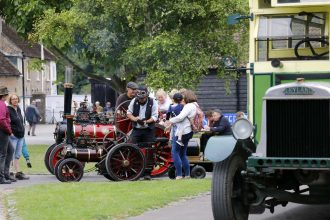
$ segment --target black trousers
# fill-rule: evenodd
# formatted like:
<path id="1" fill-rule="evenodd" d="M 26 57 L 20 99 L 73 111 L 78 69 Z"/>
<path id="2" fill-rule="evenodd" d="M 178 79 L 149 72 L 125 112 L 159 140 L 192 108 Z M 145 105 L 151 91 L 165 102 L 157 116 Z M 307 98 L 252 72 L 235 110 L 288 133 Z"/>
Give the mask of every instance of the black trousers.
<path id="1" fill-rule="evenodd" d="M 203 133 L 201 136 L 200 141 L 201 147 L 200 151 L 201 149 L 201 152 L 204 152 L 208 141 L 210 137 L 214 136 L 214 134 L 210 133 Z"/>
<path id="2" fill-rule="evenodd" d="M 9 135 L 4 132 L 0 130 L 0 180 L 4 179 L 5 177 L 9 176 L 9 172 L 10 164 L 12 160 L 14 151 L 14 149 L 10 141 L 9 140 Z"/>
<path id="3" fill-rule="evenodd" d="M 130 137 L 131 142 L 136 144 L 141 143 L 150 142 L 154 142 L 155 140 L 155 129 L 145 128 L 147 129 L 141 129 L 133 128 L 133 130 Z"/>
<path id="4" fill-rule="evenodd" d="M 154 128 L 150 129 L 151 128 L 141 129 L 133 128 L 132 135 L 131 133 L 130 139 L 131 143 L 137 144 L 142 143 L 146 143 L 155 142 L 155 130 Z M 145 152 L 146 162 L 146 166 L 145 170 L 144 175 L 150 175 L 153 169 L 154 163 L 153 154 L 152 150 L 154 150 L 150 148 Z"/>

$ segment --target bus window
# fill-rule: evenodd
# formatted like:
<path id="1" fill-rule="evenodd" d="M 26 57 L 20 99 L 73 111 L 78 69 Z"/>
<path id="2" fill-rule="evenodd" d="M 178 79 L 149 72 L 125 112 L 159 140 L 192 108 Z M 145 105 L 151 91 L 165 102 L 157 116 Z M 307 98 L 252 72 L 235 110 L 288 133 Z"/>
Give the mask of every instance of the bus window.
<path id="1" fill-rule="evenodd" d="M 313 52 L 314 48 L 317 54 L 323 54 L 325 55 L 312 57 L 316 59 L 329 59 L 329 55 L 325 53 L 329 51 L 328 42 L 328 34 L 326 31 L 326 13 L 312 13 L 302 12 L 298 14 L 284 15 L 272 15 L 260 16 L 259 21 L 259 27 L 256 41 L 257 47 L 257 61 L 267 61 L 276 58 L 280 58 L 284 60 L 298 60 L 297 56 L 294 50 L 297 45 L 296 52 L 302 56 L 308 56 L 316 53 Z M 306 41 L 306 39 L 310 39 L 310 41 Z"/>

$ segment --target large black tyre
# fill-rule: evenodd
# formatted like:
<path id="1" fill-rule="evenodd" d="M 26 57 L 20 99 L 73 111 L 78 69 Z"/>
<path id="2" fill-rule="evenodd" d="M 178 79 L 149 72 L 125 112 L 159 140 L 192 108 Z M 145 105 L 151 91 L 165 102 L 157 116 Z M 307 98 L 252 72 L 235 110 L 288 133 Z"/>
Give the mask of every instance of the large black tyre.
<path id="1" fill-rule="evenodd" d="M 57 172 L 59 164 L 65 159 L 63 158 L 57 161 L 55 166 L 54 169 L 54 174 L 56 178 L 62 182 L 60 179 L 61 177 L 58 176 L 58 172 Z"/>
<path id="2" fill-rule="evenodd" d="M 244 199 L 242 195 L 243 190 L 242 189 L 244 183 L 240 172 L 246 168 L 245 161 L 241 156 L 237 154 L 230 155 L 230 157 L 223 161 L 215 164 L 213 172 L 212 185 L 212 191 L 211 195 L 212 199 L 212 205 L 213 215 L 215 220 L 247 220 L 249 213 L 249 207 L 243 204 Z"/>
<path id="3" fill-rule="evenodd" d="M 44 163 L 47 169 L 51 174 L 52 172 L 50 167 L 49 160 L 50 154 L 51 152 L 57 144 L 55 144 L 57 143 L 53 144 L 50 146 L 48 148 L 45 153 L 44 158 Z"/>
<path id="4" fill-rule="evenodd" d="M 197 165 L 195 166 L 191 169 L 191 173 L 190 174 L 191 178 L 200 179 L 201 179 L 205 178 L 206 174 L 206 171 L 204 167 Z"/>
<path id="5" fill-rule="evenodd" d="M 54 170 L 56 164 L 60 159 L 64 158 L 64 155 L 62 155 L 62 151 L 65 146 L 65 143 L 60 143 L 62 144 L 55 145 L 51 151 L 49 156 L 49 160 L 48 164 L 49 166 L 49 170 L 51 174 L 54 174 L 55 171 Z"/>
<path id="6" fill-rule="evenodd" d="M 108 173 L 104 173 L 103 176 L 107 179 L 111 181 L 115 181 Z"/>

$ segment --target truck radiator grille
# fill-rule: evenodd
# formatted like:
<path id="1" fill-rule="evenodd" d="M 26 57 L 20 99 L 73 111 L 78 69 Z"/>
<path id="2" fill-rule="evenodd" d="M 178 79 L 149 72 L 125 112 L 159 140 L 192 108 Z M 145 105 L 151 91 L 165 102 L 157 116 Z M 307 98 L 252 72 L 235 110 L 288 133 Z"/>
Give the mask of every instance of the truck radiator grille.
<path id="1" fill-rule="evenodd" d="M 267 157 L 308 157 L 321 158 L 330 157 L 330 100 L 266 100 L 267 122 Z"/>

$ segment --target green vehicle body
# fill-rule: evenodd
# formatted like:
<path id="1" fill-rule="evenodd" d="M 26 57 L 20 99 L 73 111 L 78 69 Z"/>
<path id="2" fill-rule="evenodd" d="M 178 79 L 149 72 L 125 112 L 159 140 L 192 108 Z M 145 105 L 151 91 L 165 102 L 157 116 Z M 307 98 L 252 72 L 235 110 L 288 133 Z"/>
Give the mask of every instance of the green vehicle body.
<path id="1" fill-rule="evenodd" d="M 250 19 L 250 58 L 247 66 L 248 80 L 248 110 L 249 120 L 255 127 L 253 134 L 248 138 L 241 139 L 237 137 L 212 137 L 208 143 L 205 152 L 205 157 L 214 162 L 212 185 L 212 207 L 214 219 L 229 220 L 247 220 L 250 213 L 263 213 L 266 208 L 273 212 L 277 205 L 286 206 L 288 202 L 304 204 L 330 204 L 330 60 L 329 56 L 330 8 L 330 1 L 324 1 L 256 0 L 250 0 Z M 278 37 L 277 33 L 285 35 Z"/>

